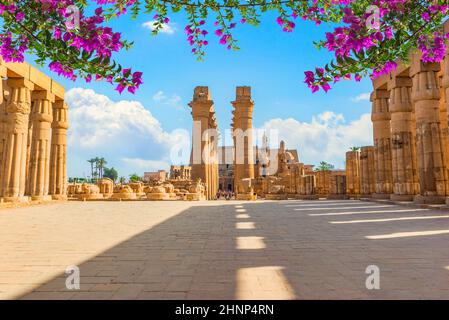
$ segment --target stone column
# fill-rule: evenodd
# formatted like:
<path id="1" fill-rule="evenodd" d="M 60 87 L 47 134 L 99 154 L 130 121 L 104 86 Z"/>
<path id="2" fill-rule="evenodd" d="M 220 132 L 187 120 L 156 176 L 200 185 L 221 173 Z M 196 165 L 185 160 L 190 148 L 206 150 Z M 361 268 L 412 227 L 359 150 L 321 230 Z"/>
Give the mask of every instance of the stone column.
<path id="1" fill-rule="evenodd" d="M 349 197 L 359 198 L 360 193 L 360 151 L 350 151 L 346 153 L 346 192 Z"/>
<path id="2" fill-rule="evenodd" d="M 444 140 L 442 136 L 440 117 L 440 92 L 438 84 L 437 74 L 440 69 L 440 65 L 436 63 L 425 63 L 421 62 L 419 56 L 415 55 L 412 64 L 410 71 L 413 80 L 412 97 L 415 106 L 416 128 L 417 159 L 420 188 L 420 195 L 415 197 L 415 201 L 419 203 L 444 203 L 448 191 L 446 187 L 447 181 L 446 155 L 444 153 L 445 148 L 443 144 Z"/>
<path id="3" fill-rule="evenodd" d="M 233 131 L 234 135 L 234 148 L 235 152 L 234 159 L 234 183 L 236 190 L 237 197 L 243 200 L 250 200 L 254 198 L 251 183 L 254 178 L 254 165 L 253 148 L 252 125 L 252 118 L 254 103 L 251 97 L 251 88 L 243 86 L 236 89 L 236 100 L 231 102 L 235 110 L 233 111 L 234 119 Z"/>
<path id="4" fill-rule="evenodd" d="M 372 196 L 375 198 L 389 199 L 393 191 L 392 176 L 391 151 L 390 126 L 390 115 L 388 102 L 389 98 L 388 90 L 378 89 L 373 92 L 371 97 L 372 105 L 373 136 L 374 140 L 375 182 L 375 192 Z"/>
<path id="5" fill-rule="evenodd" d="M 329 199 L 335 199 L 339 200 L 348 199 L 347 190 L 347 179 L 346 172 L 344 171 L 333 171 L 331 172 L 330 183 L 330 192 L 328 198 Z"/>
<path id="6" fill-rule="evenodd" d="M 28 192 L 33 200 L 51 200 L 51 196 L 48 196 L 49 186 L 50 155 L 51 127 L 53 112 L 52 106 L 56 97 L 47 91 L 33 91 L 32 96 L 32 100 L 31 121 L 32 125 L 31 146 L 28 175 Z"/>
<path id="7" fill-rule="evenodd" d="M 442 72 L 441 85 L 442 89 L 441 92 L 442 98 L 440 101 L 440 122 L 444 125 L 445 133 L 446 138 L 449 130 L 446 125 L 448 123 L 449 99 L 449 51 L 447 51 L 444 61 L 442 63 Z M 445 32 L 449 32 L 449 25 L 445 25 Z M 449 160 L 449 155 L 447 149 L 446 150 L 446 160 Z M 449 198 L 447 198 L 445 203 L 449 204 Z M 449 143 L 446 143 L 446 148 L 449 148 Z M 446 165 L 446 169 L 449 169 L 449 165 Z M 448 183 L 449 181 L 449 173 L 448 175 Z"/>
<path id="8" fill-rule="evenodd" d="M 316 192 L 319 196 L 323 197 L 327 197 L 329 195 L 330 187 L 330 181 L 331 171 L 329 170 L 321 170 L 323 171 L 318 171 L 315 173 L 316 179 Z"/>
<path id="9" fill-rule="evenodd" d="M 209 127 L 212 129 L 213 133 L 210 138 L 209 144 L 210 154 L 210 163 L 209 167 L 211 180 L 211 194 L 210 192 L 211 199 L 215 199 L 216 195 L 218 191 L 218 156 L 217 152 L 218 148 L 218 131 L 217 127 L 218 127 L 214 111 L 212 111 L 209 116 L 210 122 Z"/>
<path id="10" fill-rule="evenodd" d="M 5 143 L 3 155 L 1 163 L 2 165 L 2 196 L 5 201 L 26 201 L 29 199 L 24 196 L 26 184 L 26 160 L 27 146 L 28 128 L 31 100 L 31 91 L 34 85 L 29 81 L 23 78 L 9 78 L 6 83 L 10 89 L 10 98 L 6 106 L 6 113 L 5 117 L 6 123 L 4 130 Z"/>
<path id="11" fill-rule="evenodd" d="M 390 195 L 392 200 L 401 201 L 412 201 L 415 195 L 419 193 L 419 187 L 417 171 L 416 148 L 416 144 L 413 129 L 415 125 L 413 117 L 413 105 L 411 99 L 411 92 L 412 82 L 411 78 L 394 76 L 389 82 L 390 97 L 391 131 L 392 166 L 393 188 L 394 194 Z"/>
<path id="12" fill-rule="evenodd" d="M 449 195 L 449 126 L 447 116 L 447 102 L 446 91 L 442 84 L 443 82 L 443 76 L 442 73 L 438 79 L 440 81 L 438 82 L 440 91 L 440 95 L 439 106 L 440 116 L 441 132 L 443 151 L 445 163 L 446 172 L 447 176 L 446 181 L 446 194 Z"/>
<path id="13" fill-rule="evenodd" d="M 318 199 L 318 197 L 316 189 L 316 176 L 314 175 L 305 175 L 300 177 L 300 184 L 299 193 L 296 197 L 299 199 L 310 200 Z"/>
<path id="14" fill-rule="evenodd" d="M 192 180 L 201 179 L 201 181 L 205 183 L 207 199 L 211 200 L 217 191 L 214 185 L 213 178 L 215 174 L 215 169 L 212 169 L 213 165 L 213 151 L 212 140 L 216 138 L 216 123 L 213 119 L 214 115 L 213 108 L 213 102 L 210 98 L 210 95 L 208 87 L 195 87 L 193 99 L 189 104 L 192 109 L 192 115 L 194 123 L 192 138 L 191 170 Z M 218 175 L 218 167 L 217 169 L 216 175 Z"/>
<path id="15" fill-rule="evenodd" d="M 375 194 L 375 175 L 374 146 L 366 146 L 361 148 L 360 155 L 360 170 L 361 192 L 361 196 L 365 198 L 367 197 L 371 197 L 374 192 Z"/>
<path id="16" fill-rule="evenodd" d="M 67 173 L 66 160 L 68 117 L 68 108 L 64 101 L 59 100 L 53 103 L 53 117 L 51 126 L 52 130 L 50 160 L 50 173 L 49 194 L 56 200 L 63 200 L 67 199 Z"/>
<path id="17" fill-rule="evenodd" d="M 9 93 L 6 89 L 5 84 L 6 86 L 6 81 L 0 79 L 0 198 L 2 195 L 3 182 L 2 173 L 2 167 L 4 150 L 6 137 L 6 114 L 7 94 Z M 0 65 L 0 77 L 6 76 L 6 67 Z"/>

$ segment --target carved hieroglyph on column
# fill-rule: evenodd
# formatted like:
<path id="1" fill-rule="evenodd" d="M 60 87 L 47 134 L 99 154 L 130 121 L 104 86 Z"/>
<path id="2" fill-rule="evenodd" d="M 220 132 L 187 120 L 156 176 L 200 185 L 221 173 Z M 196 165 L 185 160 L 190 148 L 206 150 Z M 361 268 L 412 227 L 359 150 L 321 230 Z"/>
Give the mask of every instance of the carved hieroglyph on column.
<path id="1" fill-rule="evenodd" d="M 389 198 L 393 191 L 392 182 L 391 148 L 390 133 L 390 116 L 388 102 L 389 98 L 389 94 L 387 90 L 378 89 L 373 92 L 371 98 L 372 106 L 373 135 L 374 141 L 375 179 L 375 192 L 372 196 L 376 198 Z"/>
<path id="2" fill-rule="evenodd" d="M 218 190 L 218 177 L 217 153 L 216 150 L 218 142 L 218 133 L 214 110 L 208 87 L 198 86 L 194 90 L 193 100 L 188 104 L 192 109 L 193 126 L 192 141 L 191 166 L 191 174 L 192 180 L 200 179 L 206 185 L 206 198 L 209 200 L 214 198 Z"/>
<path id="3" fill-rule="evenodd" d="M 68 115 L 68 109 L 66 104 L 61 99 L 53 103 L 53 117 L 51 126 L 52 130 L 50 158 L 50 176 L 49 193 L 53 199 L 59 200 L 63 200 L 67 198 L 67 167 L 66 163 L 67 143 Z"/>
<path id="4" fill-rule="evenodd" d="M 360 194 L 360 151 L 356 150 L 357 151 L 350 151 L 346 153 L 346 191 L 349 197 L 355 197 L 357 198 Z"/>
<path id="5" fill-rule="evenodd" d="M 446 161 L 444 152 L 445 148 L 443 145 L 444 141 L 442 135 L 440 119 L 440 92 L 438 84 L 437 74 L 440 69 L 440 65 L 435 63 L 425 63 L 421 62 L 419 56 L 415 55 L 412 64 L 410 72 L 413 79 L 412 96 L 415 105 L 416 127 L 416 136 L 418 172 L 420 187 L 420 195 L 415 197 L 416 202 L 435 203 L 442 203 L 447 192 L 446 186 L 447 182 L 447 169 L 445 166 Z"/>
<path id="6" fill-rule="evenodd" d="M 254 195 L 253 188 L 251 184 L 254 177 L 254 167 L 252 125 L 252 119 L 254 103 L 251 97 L 251 88 L 246 86 L 236 87 L 236 100 L 231 102 L 234 108 L 233 115 L 233 125 L 234 147 L 235 152 L 234 157 L 234 182 L 236 194 L 238 199 L 246 200 L 250 200 L 254 199 Z"/>
<path id="7" fill-rule="evenodd" d="M 375 181 L 374 150 L 374 146 L 366 146 L 361 148 L 360 155 L 360 173 L 361 189 L 361 193 L 362 197 L 371 197 L 374 192 L 375 194 Z"/>
<path id="8" fill-rule="evenodd" d="M 31 102 L 31 91 L 34 85 L 29 81 L 22 78 L 9 78 L 6 83 L 10 89 L 10 98 L 6 106 L 6 116 L 5 114 L 6 123 L 4 132 L 5 138 L 5 145 L 1 163 L 2 165 L 2 196 L 5 201 L 18 201 L 27 200 L 24 196 L 26 185 L 26 164 L 28 125 Z"/>
<path id="9" fill-rule="evenodd" d="M 32 106 L 30 120 L 32 124 L 31 145 L 28 173 L 28 192 L 32 199 L 44 199 L 48 198 L 50 173 L 51 127 L 53 115 L 53 110 L 52 106 L 54 102 L 54 95 L 46 91 L 33 91 L 32 96 Z"/>
<path id="10" fill-rule="evenodd" d="M 408 77 L 393 76 L 389 83 L 390 97 L 391 131 L 392 165 L 393 187 L 394 194 L 390 195 L 392 200 L 405 201 L 409 201 L 413 200 L 415 195 L 419 193 L 419 187 L 417 171 L 416 146 L 413 130 L 415 123 L 413 117 L 413 105 L 411 99 L 411 94 L 412 80 Z"/>

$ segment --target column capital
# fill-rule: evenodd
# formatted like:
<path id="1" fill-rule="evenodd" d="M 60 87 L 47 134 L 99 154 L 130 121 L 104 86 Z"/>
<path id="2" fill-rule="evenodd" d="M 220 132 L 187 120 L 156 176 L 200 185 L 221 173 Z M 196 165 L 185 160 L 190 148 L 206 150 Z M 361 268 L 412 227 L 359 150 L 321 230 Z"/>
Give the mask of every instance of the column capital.
<path id="1" fill-rule="evenodd" d="M 233 112 L 234 115 L 238 115 L 239 118 L 252 118 L 252 115 L 254 106 L 254 102 L 251 97 L 251 87 L 247 86 L 238 86 L 236 89 L 236 97 L 235 101 L 230 102 L 235 109 L 235 113 Z"/>
<path id="2" fill-rule="evenodd" d="M 68 129 L 68 118 L 67 120 L 68 107 L 66 103 L 62 100 L 58 100 L 53 103 L 52 102 L 53 110 L 53 120 L 51 126 L 55 129 Z"/>
<path id="3" fill-rule="evenodd" d="M 206 86 L 196 86 L 194 90 L 193 101 L 207 101 L 211 100 L 209 88 Z"/>
<path id="4" fill-rule="evenodd" d="M 424 72 L 437 72 L 441 70 L 441 66 L 440 63 L 426 63 L 421 61 L 421 55 L 417 55 L 415 54 L 412 59 L 412 63 L 410 69 L 410 76 L 413 77 L 419 73 Z"/>
<path id="5" fill-rule="evenodd" d="M 50 92 L 46 90 L 34 90 L 33 92 L 32 90 L 31 99 L 34 100 L 47 100 L 53 103 L 55 102 L 55 95 Z"/>
<path id="6" fill-rule="evenodd" d="M 411 77 L 405 76 L 393 76 L 391 80 L 388 81 L 388 90 L 391 90 L 400 87 L 411 87 L 413 86 L 412 79 Z"/>
<path id="7" fill-rule="evenodd" d="M 399 81 L 403 83 L 396 83 L 390 92 L 389 109 L 390 113 L 408 112 L 412 112 L 413 108 L 411 96 L 411 78 L 401 78 L 405 81 Z"/>
<path id="8" fill-rule="evenodd" d="M 373 102 L 378 99 L 387 99 L 389 98 L 389 94 L 388 90 L 384 89 L 377 89 L 372 92 L 370 97 L 370 101 Z"/>
<path id="9" fill-rule="evenodd" d="M 373 122 L 375 121 L 379 121 L 390 120 L 391 118 L 389 110 L 389 91 L 384 89 L 377 89 L 371 94 L 372 108 L 372 114 L 371 118 Z"/>
<path id="10" fill-rule="evenodd" d="M 17 88 L 24 87 L 30 89 L 28 90 L 32 90 L 34 89 L 34 85 L 30 80 L 23 78 L 8 78 L 7 81 L 7 85 L 12 88 Z"/>
<path id="11" fill-rule="evenodd" d="M 438 73 L 441 69 L 440 63 L 424 63 L 420 61 L 415 60 L 412 65 L 410 69 L 410 73 L 412 76 L 413 82 L 412 91 L 412 98 L 414 102 L 426 100 L 440 100 L 440 85 L 438 77 Z"/>
<path id="12" fill-rule="evenodd" d="M 214 110 L 212 110 L 213 102 L 211 99 L 209 89 L 207 86 L 199 86 L 195 87 L 192 101 L 188 104 L 192 109 L 192 116 L 194 119 L 199 118 L 209 118 L 209 114 Z"/>
<path id="13" fill-rule="evenodd" d="M 56 100 L 53 104 L 53 109 L 68 109 L 68 105 L 66 104 L 64 100 Z"/>

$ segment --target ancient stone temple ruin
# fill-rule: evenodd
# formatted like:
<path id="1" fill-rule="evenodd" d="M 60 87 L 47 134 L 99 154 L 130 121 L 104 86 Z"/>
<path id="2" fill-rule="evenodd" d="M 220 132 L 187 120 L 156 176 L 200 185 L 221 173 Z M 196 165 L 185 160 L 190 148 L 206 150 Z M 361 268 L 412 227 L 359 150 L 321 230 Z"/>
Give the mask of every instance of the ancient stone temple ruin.
<path id="1" fill-rule="evenodd" d="M 218 157 L 217 153 L 218 139 L 218 133 L 213 102 L 210 95 L 208 87 L 200 86 L 195 88 L 194 92 L 193 99 L 189 104 L 192 110 L 191 114 L 193 119 L 192 142 L 191 165 L 191 176 L 192 180 L 199 180 L 205 183 L 207 199 L 213 199 L 218 191 Z"/>
<path id="2" fill-rule="evenodd" d="M 171 166 L 169 175 L 165 170 L 145 173 L 145 181 L 115 184 L 112 180 L 101 179 L 92 183 L 74 183 L 67 185 L 66 163 L 68 118 L 68 108 L 64 101 L 64 87 L 27 64 L 7 64 L 0 61 L 0 93 L 0 202 L 26 202 L 32 200 L 66 199 L 127 201 L 134 200 L 213 200 L 222 192 L 232 192 L 238 200 L 272 199 L 319 199 L 375 198 L 422 203 L 444 203 L 449 196 L 449 130 L 448 126 L 449 56 L 441 63 L 422 63 L 418 54 L 411 54 L 411 63 L 400 63 L 397 69 L 390 74 L 373 80 L 372 107 L 373 137 L 374 145 L 354 148 L 346 153 L 346 170 L 314 169 L 312 165 L 301 163 L 297 149 L 287 149 L 285 141 L 281 141 L 278 148 L 270 148 L 265 137 L 261 146 L 253 144 L 253 113 L 255 104 L 251 95 L 251 87 L 237 86 L 235 98 L 232 102 L 232 146 L 218 147 L 219 133 L 212 99 L 208 87 L 200 86 L 195 88 L 190 106 L 193 120 L 192 147 L 189 165 Z"/>
<path id="3" fill-rule="evenodd" d="M 244 200 L 253 200 L 255 196 L 252 182 L 254 178 L 254 165 L 253 146 L 252 117 L 254 105 L 251 96 L 251 91 L 250 87 L 237 87 L 236 92 L 236 99 L 232 103 L 234 110 L 232 111 L 233 117 L 232 129 L 234 145 L 234 183 L 237 199 Z"/>
<path id="4" fill-rule="evenodd" d="M 413 200 L 418 203 L 444 203 L 446 198 L 449 194 L 449 153 L 447 103 L 446 94 L 449 88 L 449 53 L 443 63 L 423 63 L 420 59 L 420 54 L 415 53 L 410 56 L 410 63 L 400 63 L 397 69 L 390 74 L 374 80 L 373 83 L 374 91 L 372 95 L 373 111 L 372 115 L 374 143 L 374 180 L 375 190 L 373 197 L 389 198 L 393 200 L 409 201 Z M 366 162 L 365 166 L 373 165 Z"/>
<path id="5" fill-rule="evenodd" d="M 68 120 L 68 108 L 64 101 L 64 88 L 59 84 L 27 63 L 5 63 L 0 60 L 0 75 L 2 79 L 0 83 L 0 200 L 8 202 L 26 202 L 33 200 L 67 199 L 66 155 Z"/>
<path id="6" fill-rule="evenodd" d="M 361 147 L 359 166 L 347 159 L 347 180 L 359 171 L 360 175 L 360 196 L 388 199 L 399 201 L 413 201 L 417 203 L 444 204 L 449 195 L 449 149 L 448 124 L 449 64 L 449 52 L 442 63 L 422 63 L 420 53 L 411 53 L 409 62 L 399 62 L 397 69 L 389 74 L 373 80 L 374 91 L 371 96 L 374 146 Z M 449 30 L 449 23 L 444 27 Z"/>

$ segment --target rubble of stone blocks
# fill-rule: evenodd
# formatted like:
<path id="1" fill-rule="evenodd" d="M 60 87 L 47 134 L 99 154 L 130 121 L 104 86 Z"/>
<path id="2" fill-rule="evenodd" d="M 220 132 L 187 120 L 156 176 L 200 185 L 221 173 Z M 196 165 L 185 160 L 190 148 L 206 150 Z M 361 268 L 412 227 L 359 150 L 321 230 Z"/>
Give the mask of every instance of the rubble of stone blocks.
<path id="1" fill-rule="evenodd" d="M 205 185 L 199 181 L 183 181 L 179 180 L 173 181 L 173 184 L 168 181 L 161 183 L 153 183 L 133 182 L 126 184 L 114 184 L 112 180 L 107 178 L 103 178 L 98 180 L 96 184 L 90 183 L 72 183 L 68 185 L 68 195 L 70 200 L 81 200 L 86 201 L 90 200 L 117 201 L 157 201 L 178 200 L 195 201 L 206 200 Z"/>

